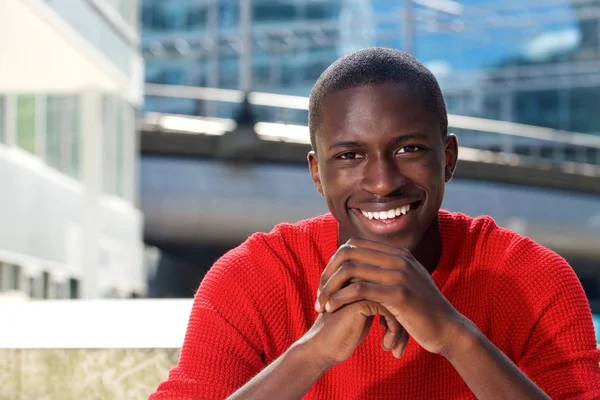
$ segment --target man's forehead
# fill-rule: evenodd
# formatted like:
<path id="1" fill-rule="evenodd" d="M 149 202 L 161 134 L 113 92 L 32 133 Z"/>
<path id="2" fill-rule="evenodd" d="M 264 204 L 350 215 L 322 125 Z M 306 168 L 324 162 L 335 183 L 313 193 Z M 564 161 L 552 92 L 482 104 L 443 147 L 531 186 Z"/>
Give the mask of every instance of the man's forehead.
<path id="1" fill-rule="evenodd" d="M 380 85 L 376 86 L 366 86 L 348 89 L 330 94 L 323 100 L 321 111 L 322 121 L 329 131 L 336 127 L 341 128 L 347 125 L 357 125 L 366 124 L 374 126 L 389 124 L 418 125 L 425 126 L 437 120 L 435 115 L 427 110 L 421 96 L 413 90 L 407 90 L 389 85 Z"/>

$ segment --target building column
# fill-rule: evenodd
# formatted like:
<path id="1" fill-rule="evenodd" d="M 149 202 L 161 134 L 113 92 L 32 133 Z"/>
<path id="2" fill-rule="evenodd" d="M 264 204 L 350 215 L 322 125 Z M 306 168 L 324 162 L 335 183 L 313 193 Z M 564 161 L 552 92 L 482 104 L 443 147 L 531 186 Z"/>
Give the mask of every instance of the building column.
<path id="1" fill-rule="evenodd" d="M 102 98 L 100 93 L 89 91 L 81 95 L 81 147 L 82 179 L 83 191 L 82 195 L 81 224 L 82 245 L 81 252 L 81 286 L 80 297 L 86 299 L 100 298 L 99 285 L 99 243 L 101 230 L 100 223 L 100 199 L 102 191 L 102 163 L 103 141 Z"/>
<path id="2" fill-rule="evenodd" d="M 16 96 L 12 94 L 5 95 L 4 114 L 4 141 L 7 146 L 16 146 L 16 119 L 17 117 Z"/>

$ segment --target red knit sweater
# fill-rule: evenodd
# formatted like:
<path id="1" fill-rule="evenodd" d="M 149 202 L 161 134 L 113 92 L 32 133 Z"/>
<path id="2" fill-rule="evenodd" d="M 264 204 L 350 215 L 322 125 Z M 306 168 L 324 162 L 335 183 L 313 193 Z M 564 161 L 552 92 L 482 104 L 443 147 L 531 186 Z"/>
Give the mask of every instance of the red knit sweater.
<path id="1" fill-rule="evenodd" d="M 490 217 L 473 218 L 440 210 L 442 253 L 440 261 L 432 276 L 441 291 L 460 312 L 474 322 L 483 333 L 554 399 L 600 399 L 600 351 L 596 349 L 595 337 L 590 309 L 582 288 L 572 269 L 561 257 L 530 240 L 497 226 Z M 196 295 L 179 362 L 170 372 L 168 380 L 161 384 L 150 400 L 209 399 L 224 399 L 273 361 L 310 328 L 317 316 L 314 307 L 320 274 L 338 246 L 337 222 L 329 214 L 294 224 L 281 224 L 268 234 L 255 234 L 240 246 L 224 255 L 207 274 Z M 403 357 L 399 361 L 381 348 L 382 327 L 375 323 L 369 334 L 350 359 L 330 370 L 308 392 L 305 399 L 465 399 L 474 397 L 451 364 L 441 356 L 430 354 L 411 340 Z"/>

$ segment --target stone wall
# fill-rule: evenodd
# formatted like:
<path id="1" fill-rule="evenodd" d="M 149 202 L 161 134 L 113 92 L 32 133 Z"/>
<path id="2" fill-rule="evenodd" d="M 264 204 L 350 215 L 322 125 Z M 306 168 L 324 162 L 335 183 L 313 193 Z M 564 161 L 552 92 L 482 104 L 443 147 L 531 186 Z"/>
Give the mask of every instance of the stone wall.
<path id="1" fill-rule="evenodd" d="M 178 361 L 179 349 L 0 349 L 0 400 L 142 400 L 147 398 L 167 376 L 168 372 Z"/>

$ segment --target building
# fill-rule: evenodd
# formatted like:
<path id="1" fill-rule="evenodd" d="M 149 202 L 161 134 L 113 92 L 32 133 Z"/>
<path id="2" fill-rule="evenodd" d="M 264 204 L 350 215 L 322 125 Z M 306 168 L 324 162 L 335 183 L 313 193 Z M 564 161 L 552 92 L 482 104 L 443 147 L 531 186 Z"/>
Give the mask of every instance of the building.
<path id="1" fill-rule="evenodd" d="M 243 89 L 243 65 L 244 31 L 240 24 L 244 15 L 251 15 L 252 90 L 305 96 L 323 69 L 339 56 L 359 47 L 377 45 L 406 49 L 426 63 L 439 79 L 451 113 L 530 124 L 577 132 L 600 134 L 600 118 L 589 104 L 596 104 L 600 95 L 600 70 L 596 67 L 600 57 L 598 21 L 600 17 L 600 2 L 596 0 L 563 0 L 548 2 L 533 0 L 500 2 L 493 0 L 415 0 L 411 2 L 380 0 L 256 0 L 243 3 L 238 0 L 143 0 L 142 49 L 147 64 L 146 81 L 150 83 Z M 233 111 L 218 106 L 181 99 L 177 101 L 148 97 L 145 110 L 227 117 Z M 303 113 L 267 114 L 263 118 L 302 122 Z M 251 4 L 251 11 L 240 9 L 240 4 Z"/>
<path id="2" fill-rule="evenodd" d="M 146 285 L 143 260 L 142 215 L 138 209 L 136 192 L 138 149 L 135 130 L 135 112 L 142 105 L 143 61 L 139 53 L 138 4 L 136 0 L 105 0 L 83 1 L 57 0 L 1 0 L 0 5 L 0 222 L 0 291 L 35 298 L 76 298 L 119 297 L 144 295 Z"/>
<path id="3" fill-rule="evenodd" d="M 146 62 L 146 98 L 144 111 L 159 113 L 148 118 L 160 125 L 156 132 L 147 132 L 147 143 L 156 140 L 142 159 L 142 208 L 148 212 L 146 235 L 162 252 L 156 275 L 156 296 L 191 296 L 199 279 L 216 258 L 255 230 L 267 230 L 280 220 L 293 221 L 325 210 L 320 198 L 311 197 L 312 184 L 305 169 L 305 151 L 294 161 L 275 157 L 288 145 L 281 142 L 269 161 L 242 167 L 224 164 L 215 155 L 190 156 L 191 148 L 212 148 L 196 144 L 184 130 L 213 137 L 218 134 L 212 119 L 190 118 L 163 114 L 180 114 L 231 119 L 239 106 L 229 95 L 216 102 L 194 90 L 163 85 L 210 87 L 306 96 L 318 76 L 332 61 L 354 49 L 374 45 L 405 49 L 424 62 L 438 78 L 455 125 L 451 124 L 463 147 L 537 157 L 561 170 L 565 160 L 594 170 L 600 163 L 600 148 L 596 139 L 589 147 L 573 145 L 581 137 L 573 132 L 600 134 L 600 117 L 594 108 L 600 95 L 599 40 L 600 3 L 596 0 L 517 1 L 475 0 L 423 0 L 401 1 L 377 0 L 143 0 L 142 53 Z M 550 190 L 521 181 L 516 185 L 490 180 L 460 178 L 450 184 L 444 207 L 474 215 L 491 214 L 499 223 L 526 234 L 563 254 L 576 269 L 596 313 L 600 311 L 600 281 L 595 267 L 600 253 L 583 251 L 573 233 L 586 233 L 588 238 L 598 238 L 597 194 L 569 192 L 557 184 Z M 254 106 L 258 121 L 306 125 L 306 110 L 295 106 Z M 541 140 L 530 132 L 541 129 L 505 123 L 503 132 L 488 129 L 500 120 L 564 130 L 563 141 Z M 461 116 L 480 117 L 488 128 L 478 129 L 460 124 Z M 170 129 L 181 136 L 168 142 L 181 151 L 165 151 L 166 133 Z M 545 216 L 567 200 L 575 202 L 550 220 Z M 223 223 L 222 212 L 226 209 L 229 223 Z M 552 137 L 558 132 L 542 129 L 543 133 Z M 302 215 L 302 201 L 307 204 Z"/>

